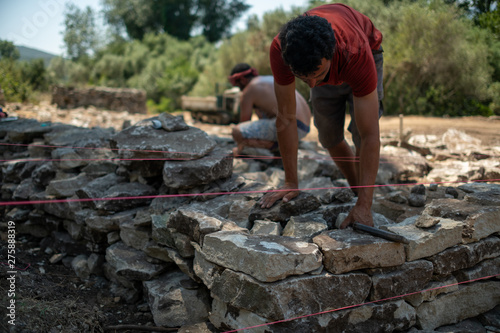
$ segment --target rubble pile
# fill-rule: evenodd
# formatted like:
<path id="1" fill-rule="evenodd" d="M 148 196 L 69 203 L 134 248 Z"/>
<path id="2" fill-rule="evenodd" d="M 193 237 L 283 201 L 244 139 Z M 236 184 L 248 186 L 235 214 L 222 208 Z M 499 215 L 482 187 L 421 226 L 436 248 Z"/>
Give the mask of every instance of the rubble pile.
<path id="1" fill-rule="evenodd" d="M 301 143 L 299 153 L 300 195 L 288 203 L 279 202 L 269 209 L 261 209 L 258 202 L 263 193 L 282 184 L 285 176 L 278 160 L 270 158 L 233 159 L 230 142 L 185 124 L 181 117 L 162 115 L 141 121 L 119 132 L 112 129 L 88 128 L 24 119 L 0 124 L 2 202 L 13 203 L 1 207 L 6 220 L 16 221 L 16 231 L 37 237 L 54 251 L 53 263 L 70 265 L 80 279 L 103 274 L 111 283 L 114 294 L 132 305 L 146 298 L 156 326 L 181 327 L 186 331 L 210 332 L 207 322 L 221 330 L 239 329 L 256 325 L 251 332 L 352 332 L 431 331 L 461 324 L 467 318 L 475 318 L 472 323 L 500 329 L 490 314 L 500 303 L 500 184 L 484 182 L 469 182 L 455 186 L 428 183 L 414 186 L 393 186 L 415 178 L 424 179 L 438 166 L 434 155 L 430 158 L 403 147 L 384 146 L 373 208 L 376 227 L 406 237 L 408 244 L 393 242 L 350 229 L 337 229 L 357 199 L 332 161 L 313 143 Z M 498 160 L 478 174 L 464 174 L 469 180 L 487 180 L 500 170 Z"/>

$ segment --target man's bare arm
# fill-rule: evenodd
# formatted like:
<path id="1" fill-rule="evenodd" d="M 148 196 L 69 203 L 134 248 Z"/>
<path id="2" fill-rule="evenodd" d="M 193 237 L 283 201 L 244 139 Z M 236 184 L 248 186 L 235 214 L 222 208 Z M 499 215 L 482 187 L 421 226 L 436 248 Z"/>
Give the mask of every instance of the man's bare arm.
<path id="1" fill-rule="evenodd" d="M 379 109 L 379 104 L 377 92 L 375 89 L 372 93 L 362 97 L 354 97 L 354 111 L 356 124 L 361 137 L 361 142 L 359 154 L 358 183 L 358 199 L 356 205 L 341 226 L 342 229 L 355 222 L 359 222 L 368 225 L 373 225 L 373 220 L 371 210 L 374 188 L 379 165 L 380 151 L 380 142 L 379 119 L 378 113 Z"/>
<path id="2" fill-rule="evenodd" d="M 298 195 L 298 187 L 297 164 L 298 139 L 296 117 L 296 109 L 295 82 L 289 85 L 283 86 L 274 82 L 274 88 L 278 104 L 278 112 L 276 122 L 277 135 L 285 173 L 285 186 L 278 192 L 274 192 L 268 193 L 261 199 L 261 208 L 270 208 L 277 200 L 282 199 L 286 202 Z"/>
<path id="3" fill-rule="evenodd" d="M 251 89 L 247 89 L 241 94 L 240 103 L 240 123 L 247 121 L 250 121 L 252 116 L 254 100 L 253 102 L 253 94 Z"/>

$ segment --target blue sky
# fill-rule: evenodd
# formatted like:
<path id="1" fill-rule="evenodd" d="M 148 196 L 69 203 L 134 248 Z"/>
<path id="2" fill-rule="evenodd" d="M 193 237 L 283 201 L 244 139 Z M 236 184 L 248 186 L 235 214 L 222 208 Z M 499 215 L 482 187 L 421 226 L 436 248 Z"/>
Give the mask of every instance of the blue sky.
<path id="1" fill-rule="evenodd" d="M 89 5 L 96 12 L 100 12 L 101 8 L 101 0 L 82 0 L 78 1 L 64 0 L 0 0 L 0 39 L 12 41 L 17 45 L 21 45 L 34 48 L 51 53 L 59 55 L 64 54 L 64 47 L 62 37 L 65 4 L 68 2 L 74 3 L 82 9 Z M 283 9 L 288 10 L 293 6 L 305 6 L 308 0 L 247 0 L 246 3 L 252 6 L 237 23 L 234 29 L 244 29 L 246 21 L 249 15 L 255 14 L 261 17 L 263 13 L 282 7 Z"/>

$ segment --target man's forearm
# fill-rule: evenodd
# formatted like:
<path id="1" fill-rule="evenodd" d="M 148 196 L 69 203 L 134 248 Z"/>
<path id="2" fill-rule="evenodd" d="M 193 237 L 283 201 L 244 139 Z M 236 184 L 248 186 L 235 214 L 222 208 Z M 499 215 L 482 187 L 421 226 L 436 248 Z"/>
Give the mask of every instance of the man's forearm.
<path id="1" fill-rule="evenodd" d="M 288 184 L 293 184 L 298 186 L 297 165 L 298 137 L 296 119 L 289 116 L 285 119 L 280 114 L 276 120 L 277 136 L 285 174 L 285 182 Z"/>
<path id="2" fill-rule="evenodd" d="M 373 198 L 374 186 L 376 179 L 379 166 L 380 154 L 380 141 L 379 136 L 373 136 L 363 139 L 360 148 L 359 170 L 358 177 L 359 184 L 358 193 L 358 205 L 365 206 L 363 207 L 371 208 Z"/>

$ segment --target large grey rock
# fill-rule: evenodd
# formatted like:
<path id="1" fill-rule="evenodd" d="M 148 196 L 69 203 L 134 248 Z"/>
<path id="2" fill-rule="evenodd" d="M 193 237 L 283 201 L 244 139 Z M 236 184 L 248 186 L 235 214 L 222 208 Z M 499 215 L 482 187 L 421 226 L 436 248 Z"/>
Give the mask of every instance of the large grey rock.
<path id="1" fill-rule="evenodd" d="M 464 200 L 468 202 L 480 205 L 496 206 L 500 206 L 500 189 L 492 189 L 487 191 L 477 193 L 473 193 L 469 194 L 464 197 Z"/>
<path id="2" fill-rule="evenodd" d="M 166 112 L 162 112 L 158 117 L 158 120 L 161 124 L 163 129 L 169 132 L 181 131 L 188 130 L 189 126 L 185 123 L 183 116 L 174 116 Z"/>
<path id="3" fill-rule="evenodd" d="M 339 274 L 356 270 L 368 268 L 388 267 L 402 265 L 405 261 L 405 254 L 403 244 L 389 241 L 366 234 L 356 232 L 351 229 L 343 229 L 324 232 L 313 239 L 314 243 L 318 245 L 324 257 L 324 266 L 330 273 Z"/>
<path id="4" fill-rule="evenodd" d="M 471 268 L 455 272 L 455 276 L 459 282 L 469 281 L 482 278 L 489 277 L 494 277 L 494 276 L 498 277 L 500 264 L 500 257 L 496 257 L 496 258 L 480 262 L 479 264 Z"/>
<path id="5" fill-rule="evenodd" d="M 292 216 L 283 231 L 282 235 L 290 237 L 301 238 L 308 241 L 318 234 L 328 229 L 328 225 L 321 215 L 308 214 L 310 215 L 298 216 Z"/>
<path id="6" fill-rule="evenodd" d="M 273 235 L 278 236 L 282 235 L 283 227 L 282 229 L 281 224 L 275 222 L 264 220 L 256 220 L 251 230 L 250 231 L 251 234 L 258 235 Z M 283 235 L 286 236 L 291 236 L 289 235 Z"/>
<path id="7" fill-rule="evenodd" d="M 180 208 L 171 214 L 166 222 L 166 227 L 174 229 L 179 232 L 189 236 L 194 241 L 201 244 L 205 236 L 211 233 L 221 230 L 223 224 L 223 220 L 204 214 L 206 213 L 187 207 L 183 208 Z"/>
<path id="8" fill-rule="evenodd" d="M 435 300 L 439 295 L 453 292 L 458 290 L 459 286 L 457 281 L 454 277 L 450 277 L 442 281 L 433 281 L 423 288 L 421 288 L 420 292 L 416 292 L 403 298 L 415 308 L 424 302 L 430 302 Z"/>
<path id="9" fill-rule="evenodd" d="M 418 325 L 424 329 L 428 330 L 432 330 L 440 326 L 456 323 L 465 319 L 474 317 L 490 310 L 500 303 L 500 281 L 486 281 L 461 286 L 458 291 L 451 293 L 442 295 L 432 302 L 423 302 L 417 309 L 417 317 Z"/>
<path id="10" fill-rule="evenodd" d="M 160 275 L 165 269 L 165 265 L 153 264 L 148 261 L 148 257 L 142 252 L 127 246 L 123 242 L 119 242 L 112 245 L 106 249 L 106 261 L 113 269 L 116 275 L 131 280 L 136 280 L 145 281 L 150 280 Z"/>
<path id="11" fill-rule="evenodd" d="M 151 125 L 151 121 L 157 118 L 150 118 L 142 121 L 130 127 L 123 130 L 111 138 L 110 142 L 111 148 L 118 150 L 118 156 L 122 159 L 138 159 L 157 158 L 170 159 L 193 160 L 198 159 L 205 156 L 214 149 L 216 145 L 215 141 L 210 138 L 208 134 L 197 128 L 191 127 L 187 130 L 170 132 L 163 130 L 155 130 Z"/>
<path id="12" fill-rule="evenodd" d="M 436 226 L 426 229 L 422 229 L 415 226 L 418 215 L 405 220 L 399 224 L 382 226 L 381 228 L 386 230 L 403 236 L 409 240 L 409 244 L 405 245 L 406 257 L 407 262 L 431 256 L 462 242 L 462 237 L 463 223 L 448 219 L 442 219 Z"/>
<path id="13" fill-rule="evenodd" d="M 470 201 L 451 199 L 436 199 L 427 205 L 424 211 L 427 215 L 442 217 L 464 222 L 464 241 L 469 242 L 474 242 L 487 237 L 492 234 L 500 231 L 500 207 L 498 206 L 484 206 L 469 202 Z"/>
<path id="14" fill-rule="evenodd" d="M 123 242 L 127 245 L 138 250 L 145 250 L 151 238 L 151 227 L 147 226 L 142 226 L 138 225 L 132 220 L 120 222 L 120 237 Z"/>
<path id="15" fill-rule="evenodd" d="M 330 310 L 323 314 L 316 314 L 312 316 L 306 316 L 287 321 L 273 322 L 254 313 L 241 309 L 236 309 L 214 298 L 210 320 L 216 326 L 225 329 L 230 328 L 237 329 L 245 327 L 252 327 L 252 333 L 277 333 L 300 332 L 345 332 L 349 333 L 370 332 L 383 333 L 397 331 L 405 331 L 416 323 L 416 310 L 403 301 L 387 302 L 379 304 L 371 304 L 346 310 L 336 311 Z"/>
<path id="16" fill-rule="evenodd" d="M 56 168 L 52 162 L 48 162 L 41 165 L 34 169 L 32 173 L 32 177 L 33 183 L 37 185 L 37 186 L 46 187 L 55 176 L 56 174 L 57 169 Z"/>
<path id="17" fill-rule="evenodd" d="M 120 230 L 120 224 L 128 221 L 132 221 L 137 211 L 138 210 L 130 210 L 128 211 L 121 212 L 111 215 L 102 216 L 92 213 L 85 219 L 85 223 L 89 228 L 98 232 L 108 233 L 108 232 Z"/>
<path id="18" fill-rule="evenodd" d="M 166 161 L 163 166 L 163 180 L 165 185 L 170 188 L 179 189 L 191 188 L 197 186 L 210 183 L 222 178 L 227 178 L 231 176 L 232 172 L 233 157 L 229 150 L 221 148 L 216 148 L 205 156 L 195 160 Z"/>
<path id="19" fill-rule="evenodd" d="M 316 245 L 287 237 L 257 235 L 251 235 L 238 232 L 221 231 L 207 235 L 202 248 L 203 255 L 207 260 L 224 267 L 248 274 L 260 281 L 271 282 L 283 279 L 291 275 L 299 275 L 314 271 L 321 267 L 322 263 L 321 253 Z"/>
<path id="20" fill-rule="evenodd" d="M 43 126 L 37 121 L 33 119 L 27 119 L 19 118 L 18 120 L 10 122 L 4 122 L 0 123 L 0 138 L 5 138 L 6 142 L 15 143 L 27 144 L 32 142 L 36 138 L 42 138 L 44 134 L 52 130 L 51 126 Z"/>
<path id="21" fill-rule="evenodd" d="M 53 195 L 57 198 L 71 197 L 71 196 L 75 195 L 76 190 L 82 187 L 90 182 L 92 180 L 85 173 L 81 173 L 76 176 L 64 179 L 60 179 L 52 180 L 49 184 L 46 189 L 46 193 L 49 195 Z"/>
<path id="22" fill-rule="evenodd" d="M 24 179 L 16 188 L 12 195 L 12 199 L 19 201 L 27 200 L 31 197 L 35 196 L 37 193 L 41 193 L 43 191 L 42 188 L 33 183 L 32 179 L 28 178 L 29 179 Z"/>
<path id="23" fill-rule="evenodd" d="M 77 190 L 76 193 L 79 198 L 89 199 L 87 198 L 98 198 L 102 197 L 106 190 L 117 184 L 126 182 L 126 178 L 118 175 L 114 173 L 111 173 L 104 176 L 95 179 L 91 181 L 85 186 Z"/>
<path id="24" fill-rule="evenodd" d="M 150 203 L 153 196 L 158 192 L 151 186 L 137 182 L 127 183 L 120 183 L 104 189 L 100 193 L 96 186 L 92 186 L 102 178 L 109 177 L 107 176 L 98 178 L 90 183 L 89 186 L 76 191 L 77 195 L 82 199 L 90 199 L 85 201 L 87 205 L 94 209 L 104 211 L 113 212 L 117 212 L 135 208 L 139 206 L 144 206 Z"/>
<path id="25" fill-rule="evenodd" d="M 249 217 L 250 222 L 257 220 L 269 220 L 282 223 L 282 225 L 292 216 L 301 215 L 315 210 L 321 206 L 321 204 L 318 199 L 314 196 L 305 192 L 301 192 L 297 197 L 287 202 L 279 201 L 270 208 L 261 208 L 259 203 L 256 204 L 252 210 Z"/>
<path id="26" fill-rule="evenodd" d="M 143 282 L 144 288 L 148 298 L 148 302 L 154 321 L 157 326 L 170 327 L 176 327 L 195 324 L 207 320 L 210 308 L 209 298 L 209 294 L 205 287 L 194 282 L 186 275 L 179 271 L 175 271 L 164 274 L 157 279 Z"/>
<path id="27" fill-rule="evenodd" d="M 496 257 L 500 257 L 500 238 L 492 236 L 478 242 L 465 245 L 459 245 L 436 254 L 428 258 L 426 258 L 434 264 L 434 274 L 446 276 L 456 271 L 473 267 L 483 260 L 492 259 Z"/>
<path id="28" fill-rule="evenodd" d="M 374 269 L 369 271 L 369 274 L 372 275 L 372 280 L 373 286 L 370 295 L 370 300 L 374 301 L 402 295 L 420 291 L 424 289 L 424 288 L 431 279 L 433 271 L 433 266 L 431 262 L 422 260 L 420 260 L 389 268 Z"/>
<path id="29" fill-rule="evenodd" d="M 214 297 L 231 306 L 240 309 L 245 309 L 270 320 L 276 320 L 287 319 L 351 305 L 362 303 L 368 295 L 370 287 L 370 279 L 367 275 L 360 273 L 353 273 L 342 275 L 333 275 L 325 272 L 319 275 L 306 275 L 290 278 L 273 283 L 263 283 L 243 273 L 237 272 L 226 268 L 213 283 L 211 291 Z"/>

